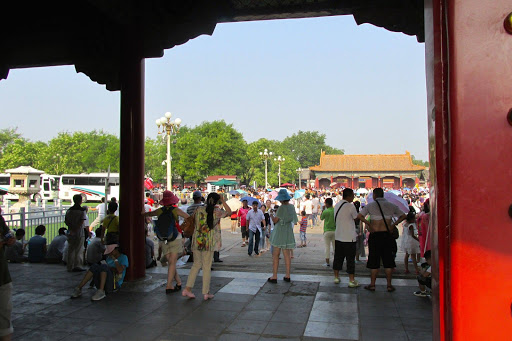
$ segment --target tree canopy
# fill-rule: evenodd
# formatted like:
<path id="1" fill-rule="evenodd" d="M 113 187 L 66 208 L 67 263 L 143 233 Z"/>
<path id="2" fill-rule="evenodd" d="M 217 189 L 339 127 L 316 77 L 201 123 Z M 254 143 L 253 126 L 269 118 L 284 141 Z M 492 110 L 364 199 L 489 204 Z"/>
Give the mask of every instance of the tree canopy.
<path id="1" fill-rule="evenodd" d="M 237 175 L 243 184 L 252 184 L 254 180 L 259 185 L 264 185 L 265 167 L 264 160 L 259 154 L 266 149 L 274 154 L 268 159 L 268 182 L 274 186 L 279 185 L 278 174 L 279 170 L 278 155 L 285 159 L 281 164 L 281 183 L 294 182 L 298 177 L 297 168 L 318 165 L 322 149 L 330 154 L 342 154 L 343 150 L 332 147 L 325 143 L 326 136 L 316 131 L 301 131 L 288 137 L 281 141 L 262 138 L 256 141 L 247 143 L 240 132 L 223 120 L 202 123 L 194 127 L 183 126 L 176 136 L 171 136 L 171 147 L 173 183 L 200 182 L 210 175 Z M 13 128 L 0 130 L 0 171 L 24 165 L 28 165 L 52 174 L 104 172 L 110 167 L 112 172 L 119 172 L 120 142 L 118 137 L 103 131 L 79 132 L 62 132 L 48 142 L 33 142 L 26 139 Z M 165 164 L 167 148 L 166 134 L 152 138 L 148 136 L 145 141 L 145 174 L 158 182 L 165 182 L 166 172 Z"/>

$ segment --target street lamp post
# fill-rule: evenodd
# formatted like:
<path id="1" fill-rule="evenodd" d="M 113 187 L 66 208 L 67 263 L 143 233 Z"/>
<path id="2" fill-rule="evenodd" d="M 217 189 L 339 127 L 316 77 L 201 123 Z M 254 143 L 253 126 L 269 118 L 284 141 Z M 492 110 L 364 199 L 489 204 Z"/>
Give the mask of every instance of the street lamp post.
<path id="1" fill-rule="evenodd" d="M 267 149 L 264 149 L 264 151 L 259 153 L 262 158 L 264 159 L 265 165 L 265 188 L 266 188 L 270 187 L 268 185 L 268 159 L 271 158 L 273 153 L 268 151 Z"/>
<path id="2" fill-rule="evenodd" d="M 279 188 L 281 184 L 281 165 L 285 160 L 285 158 L 280 156 L 276 157 L 278 158 L 274 158 L 274 161 L 278 162 L 279 168 L 278 174 L 279 182 Z"/>
<path id="3" fill-rule="evenodd" d="M 178 132 L 182 121 L 177 117 L 175 121 L 171 121 L 172 114 L 170 112 L 166 112 L 164 116 L 156 120 L 156 124 L 159 129 L 157 134 L 166 134 L 167 138 L 167 157 L 166 161 L 167 167 L 167 189 L 172 191 L 171 159 L 172 161 L 170 150 L 171 140 L 171 136 L 175 136 Z"/>
<path id="4" fill-rule="evenodd" d="M 298 179 L 299 191 L 301 188 L 301 178 L 302 168 L 298 168 L 297 170 L 298 174 L 299 181 Z"/>

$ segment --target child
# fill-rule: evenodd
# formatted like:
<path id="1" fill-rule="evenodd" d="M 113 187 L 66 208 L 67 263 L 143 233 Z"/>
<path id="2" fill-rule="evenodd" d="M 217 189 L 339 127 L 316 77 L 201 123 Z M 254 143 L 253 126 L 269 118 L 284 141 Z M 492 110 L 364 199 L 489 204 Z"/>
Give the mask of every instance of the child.
<path id="1" fill-rule="evenodd" d="M 308 219 L 305 211 L 302 211 L 301 214 L 302 218 L 300 222 L 300 237 L 301 243 L 299 247 L 306 247 L 306 243 L 307 239 L 306 238 L 306 234 L 308 223 Z"/>
<path id="2" fill-rule="evenodd" d="M 17 263 L 24 262 L 28 260 L 28 258 L 24 256 L 25 249 L 28 244 L 23 244 L 22 240 L 25 235 L 25 229 L 17 229 L 15 233 L 16 241 L 13 245 L 7 247 L 6 255 L 8 260 L 12 263 Z"/>
<path id="3" fill-rule="evenodd" d="M 426 288 L 427 286 L 430 290 L 431 288 L 431 251 L 429 250 L 424 253 L 424 256 L 426 260 L 426 264 L 423 264 L 422 263 L 422 267 L 425 265 L 426 269 L 426 270 L 421 271 L 417 278 L 419 285 L 420 291 L 417 291 L 413 293 L 416 296 L 421 297 L 425 297 L 429 296 L 429 293 L 427 293 Z"/>
<path id="4" fill-rule="evenodd" d="M 419 274 L 419 269 L 417 264 L 420 259 L 419 252 L 420 254 L 420 246 L 418 236 L 418 231 L 417 226 L 415 220 L 415 213 L 409 212 L 407 216 L 406 221 L 403 225 L 403 229 L 401 247 L 405 254 L 404 258 L 405 272 L 406 274 L 409 273 L 408 264 L 409 255 L 411 256 L 415 268 L 416 274 Z"/>

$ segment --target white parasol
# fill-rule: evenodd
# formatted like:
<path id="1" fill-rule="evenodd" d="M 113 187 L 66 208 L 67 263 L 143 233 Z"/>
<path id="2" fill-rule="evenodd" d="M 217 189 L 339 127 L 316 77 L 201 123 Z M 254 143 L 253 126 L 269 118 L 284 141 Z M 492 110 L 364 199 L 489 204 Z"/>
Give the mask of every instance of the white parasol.
<path id="1" fill-rule="evenodd" d="M 228 200 L 227 199 L 226 203 L 230 208 L 233 212 L 241 208 L 242 206 L 242 204 L 239 199 L 233 198 L 232 198 Z"/>
<path id="2" fill-rule="evenodd" d="M 409 213 L 409 207 L 407 201 L 401 197 L 393 193 L 389 192 L 385 192 L 384 194 L 384 198 L 388 201 L 398 206 L 399 209 L 405 213 Z M 373 192 L 368 195 L 367 202 L 368 204 L 374 201 L 373 196 Z"/>

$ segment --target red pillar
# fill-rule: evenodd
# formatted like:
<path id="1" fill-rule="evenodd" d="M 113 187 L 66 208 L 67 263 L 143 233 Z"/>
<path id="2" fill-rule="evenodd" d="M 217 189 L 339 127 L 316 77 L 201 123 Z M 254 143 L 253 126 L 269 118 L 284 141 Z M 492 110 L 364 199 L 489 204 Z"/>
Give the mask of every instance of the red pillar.
<path id="1" fill-rule="evenodd" d="M 506 118 L 512 107 L 512 71 L 508 51 L 512 50 L 512 35 L 506 33 L 503 25 L 505 17 L 512 11 L 510 0 L 495 0 L 491 2 L 476 0 L 425 0 L 426 59 L 427 73 L 429 140 L 432 145 L 430 158 L 431 166 L 435 169 L 431 197 L 432 210 L 431 221 L 433 242 L 434 340 L 504 340 L 512 329 L 510 288 L 512 284 L 510 269 L 512 265 L 512 250 L 509 245 L 512 238 L 512 221 L 509 216 L 510 198 L 509 188 L 502 183 L 503 176 L 510 173 L 512 161 L 504 156 L 509 154 L 512 141 L 512 128 Z M 468 189 L 474 188 L 474 179 L 486 178 L 486 183 L 479 188 L 478 201 L 467 195 Z M 482 214 L 479 208 L 482 202 L 494 202 L 493 214 Z M 482 233 L 482 226 L 500 226 L 499 238 L 491 233 Z M 478 263 L 478 281 L 474 276 L 474 262 Z M 478 136 L 492 136 L 492 139 L 475 138 Z"/>
<path id="2" fill-rule="evenodd" d="M 399 182 L 400 180 L 399 185 L 401 189 L 403 186 L 403 180 L 401 175 L 400 174 L 400 178 Z"/>
<path id="3" fill-rule="evenodd" d="M 145 139 L 144 124 L 144 60 L 139 52 L 137 44 L 137 32 L 126 32 L 123 41 L 123 59 L 121 63 L 121 117 L 120 138 L 121 142 L 120 149 L 120 242 L 122 250 L 128 257 L 130 263 L 126 276 L 127 281 L 145 277 L 145 239 L 143 219 L 141 213 L 144 204 L 143 200 L 144 196 L 144 143 Z"/>

